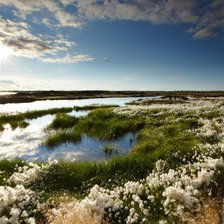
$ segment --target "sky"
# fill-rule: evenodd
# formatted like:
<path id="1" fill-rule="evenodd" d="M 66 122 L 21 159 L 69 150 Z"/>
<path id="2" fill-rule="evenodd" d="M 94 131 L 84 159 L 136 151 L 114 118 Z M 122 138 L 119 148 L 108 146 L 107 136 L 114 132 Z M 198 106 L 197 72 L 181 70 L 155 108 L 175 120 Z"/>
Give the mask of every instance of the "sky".
<path id="1" fill-rule="evenodd" d="M 107 0 L 0 0 L 0 90 L 146 90 L 224 90 L 224 0 Z"/>

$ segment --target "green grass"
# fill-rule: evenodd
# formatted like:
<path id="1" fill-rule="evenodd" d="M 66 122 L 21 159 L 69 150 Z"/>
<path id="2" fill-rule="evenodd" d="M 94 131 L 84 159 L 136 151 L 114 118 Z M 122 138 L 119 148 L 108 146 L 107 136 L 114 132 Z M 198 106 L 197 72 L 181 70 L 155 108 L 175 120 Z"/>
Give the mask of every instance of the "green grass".
<path id="1" fill-rule="evenodd" d="M 129 118 L 124 115 L 118 115 L 114 113 L 111 109 L 104 109 L 96 109 L 92 111 L 86 116 L 78 119 L 73 119 L 70 115 L 63 116 L 59 115 L 55 119 L 50 125 L 52 129 L 58 121 L 65 126 L 72 128 L 72 129 L 63 132 L 59 131 L 55 134 L 49 137 L 55 140 L 59 145 L 60 143 L 60 139 L 64 141 L 61 143 L 68 142 L 75 142 L 75 140 L 71 137 L 74 131 L 78 133 L 85 134 L 90 137 L 96 138 L 102 140 L 109 140 L 116 139 L 123 136 L 129 132 L 136 132 L 142 128 L 145 124 L 145 119 L 139 117 L 135 117 Z M 63 126 L 58 125 L 55 129 L 59 127 L 62 128 Z"/>
<path id="2" fill-rule="evenodd" d="M 117 154 L 119 151 L 119 149 L 115 146 L 109 145 L 107 142 L 102 149 L 105 154 L 105 156 L 110 157 L 113 153 Z"/>
<path id="3" fill-rule="evenodd" d="M 0 161 L 0 186 L 4 185 L 5 184 L 5 180 L 6 180 L 15 172 L 15 168 L 25 166 L 23 165 L 27 165 L 27 163 L 19 159 L 10 160 L 4 159 Z"/>
<path id="4" fill-rule="evenodd" d="M 100 108 L 92 111 L 86 116 L 78 120 L 71 129 L 57 131 L 54 135 L 48 137 L 45 143 L 46 146 L 53 147 L 61 143 L 78 142 L 83 134 L 100 139 L 105 140 L 115 139 L 129 132 L 138 132 L 137 144 L 129 155 L 115 157 L 106 162 L 101 162 L 85 161 L 74 163 L 62 162 L 52 167 L 48 172 L 43 174 L 44 186 L 50 191 L 56 191 L 63 189 L 86 195 L 85 190 L 96 184 L 107 184 L 110 178 L 111 180 L 109 186 L 118 183 L 117 174 L 122 181 L 133 180 L 138 180 L 147 176 L 150 171 L 155 168 L 155 163 L 160 159 L 169 161 L 167 169 L 176 168 L 184 163 L 181 157 L 188 155 L 189 159 L 194 152 L 193 148 L 202 140 L 199 138 L 186 130 L 199 128 L 200 126 L 196 117 L 185 114 L 176 114 L 165 111 L 162 115 L 157 115 L 162 110 L 148 111 L 143 117 L 141 114 L 130 117 L 128 116 L 116 114 L 110 109 L 104 109 Z M 106 144 L 103 151 L 110 153 L 117 151 L 116 147 Z M 172 156 L 179 151 L 179 157 Z M 176 122 L 178 117 L 182 118 Z"/>
<path id="5" fill-rule="evenodd" d="M 105 105 L 91 104 L 93 105 L 88 105 L 84 106 L 80 107 L 82 106 L 75 106 L 74 109 L 76 111 L 80 111 L 93 110 L 98 109 L 102 108 L 100 109 L 110 108 L 119 107 L 119 105 Z"/>
<path id="6" fill-rule="evenodd" d="M 128 181 L 136 181 L 146 177 L 154 168 L 156 171 L 156 162 L 160 159 L 165 161 L 165 170 L 176 169 L 180 166 L 194 161 L 192 157 L 196 150 L 201 151 L 196 145 L 207 142 L 213 144 L 217 142 L 213 138 L 205 139 L 199 137 L 188 130 L 200 128 L 199 116 L 189 113 L 173 113 L 166 110 L 158 109 L 145 111 L 133 116 L 117 114 L 110 108 L 98 108 L 92 110 L 87 116 L 78 118 L 67 115 L 64 113 L 58 113 L 49 128 L 57 130 L 55 134 L 49 136 L 43 144 L 51 148 L 60 144 L 75 143 L 81 140 L 84 134 L 88 136 L 103 140 L 109 140 L 118 138 L 129 132 L 138 132 L 137 143 L 128 155 L 113 157 L 106 161 L 83 161 L 71 162 L 61 161 L 57 164 L 51 165 L 49 169 L 44 170 L 40 172 L 39 178 L 31 183 L 26 184 L 26 187 L 38 192 L 44 192 L 44 200 L 46 201 L 51 197 L 65 193 L 70 193 L 77 198 L 84 198 L 95 184 L 111 189 L 115 186 L 119 186 Z M 18 166 L 23 166 L 28 164 L 20 160 L 2 160 L 0 163 L 0 185 L 6 185 L 6 180 L 16 171 Z M 152 220 L 148 220 L 149 223 L 156 223 L 161 217 L 172 223 L 179 223 L 175 217 L 168 217 L 160 210 L 162 201 L 162 197 L 156 197 L 157 203 L 156 212 Z M 213 178 L 219 186 L 213 189 L 223 195 L 223 183 L 224 171 L 223 169 Z M 119 149 L 106 143 L 102 150 L 107 154 L 119 151 Z M 211 119 L 215 117 L 219 117 L 219 114 L 215 113 L 204 114 L 204 118 Z M 219 128 L 214 126 L 213 129 L 219 132 Z M 216 154 L 214 158 L 223 156 Z"/>
<path id="7" fill-rule="evenodd" d="M 40 175 L 40 179 L 31 184 L 29 187 L 34 190 L 37 191 L 45 190 L 47 192 L 53 193 L 61 191 L 63 188 L 63 191 L 68 191 L 76 194 L 83 198 L 87 193 L 86 191 L 96 184 L 104 185 L 110 188 L 115 185 L 117 185 L 124 181 L 142 178 L 146 176 L 150 170 L 154 168 L 154 161 L 150 158 L 145 158 L 141 156 L 131 155 L 127 156 L 119 156 L 112 158 L 108 161 L 104 162 L 82 161 L 73 163 L 71 162 L 61 162 L 50 167 L 49 171 L 42 172 Z"/>
<path id="8" fill-rule="evenodd" d="M 64 113 L 58 113 L 57 112 L 56 117 L 53 121 L 48 127 L 48 129 L 64 129 L 73 127 L 77 122 L 78 122 L 79 118 L 72 116 L 70 116 Z"/>
<path id="9" fill-rule="evenodd" d="M 23 128 L 27 127 L 30 124 L 25 121 L 25 120 L 30 119 L 34 119 L 47 115 L 51 115 L 59 113 L 67 113 L 72 112 L 73 108 L 52 108 L 54 109 L 43 110 L 33 111 L 29 111 L 24 113 L 20 113 L 11 115 L 12 114 L 1 115 L 0 118 L 0 131 L 4 130 L 4 129 L 3 125 L 8 124 L 14 129 L 18 127 Z"/>
<path id="10" fill-rule="evenodd" d="M 82 134 L 79 132 L 73 129 L 74 130 L 68 130 L 70 131 L 65 130 L 61 130 L 56 132 L 56 134 L 50 135 L 47 138 L 42 144 L 42 146 L 46 146 L 50 148 L 52 148 L 56 146 L 61 144 L 72 143 L 76 143 L 80 141 L 81 141 Z"/>

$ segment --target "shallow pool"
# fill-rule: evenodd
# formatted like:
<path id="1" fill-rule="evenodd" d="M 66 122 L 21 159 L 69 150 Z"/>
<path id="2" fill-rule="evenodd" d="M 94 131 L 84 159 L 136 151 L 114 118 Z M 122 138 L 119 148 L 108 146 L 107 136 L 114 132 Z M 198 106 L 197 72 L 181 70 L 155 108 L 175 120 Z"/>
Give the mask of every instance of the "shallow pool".
<path id="1" fill-rule="evenodd" d="M 137 134 L 129 133 L 122 137 L 113 141 L 101 141 L 83 136 L 81 142 L 74 144 L 63 144 L 51 149 L 45 147 L 41 147 L 40 145 L 49 133 L 44 130 L 52 121 L 55 117 L 55 115 L 49 115 L 28 121 L 30 125 L 23 129 L 17 128 L 13 131 L 10 125 L 6 125 L 4 131 L 0 132 L 0 159 L 7 158 L 19 158 L 27 160 L 37 160 L 46 161 L 50 159 L 78 160 L 82 159 L 93 160 L 99 160 L 120 154 L 122 155 L 128 153 L 136 143 L 136 138 Z M 127 98 L 99 98 L 95 99 L 73 100 L 43 101 L 39 101 L 31 103 L 8 104 L 0 105 L 0 112 L 24 112 L 30 110 L 39 110 L 53 108 L 80 106 L 95 104 L 117 104 L 122 106 L 126 103 L 134 100 L 141 99 L 140 97 L 131 97 Z M 118 153 L 105 154 L 102 149 L 106 144 L 115 146 L 119 149 Z M 85 111 L 71 111 L 70 115 L 78 117 L 80 116 L 84 116 L 89 112 Z"/>

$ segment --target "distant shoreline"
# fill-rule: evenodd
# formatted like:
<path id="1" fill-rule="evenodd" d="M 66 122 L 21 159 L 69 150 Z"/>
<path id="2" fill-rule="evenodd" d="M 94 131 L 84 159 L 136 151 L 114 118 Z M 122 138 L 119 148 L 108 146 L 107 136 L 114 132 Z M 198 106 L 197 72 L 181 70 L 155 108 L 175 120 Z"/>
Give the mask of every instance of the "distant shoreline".
<path id="1" fill-rule="evenodd" d="M 224 97 L 224 91 L 112 91 L 90 90 L 84 90 L 82 91 L 9 91 L 12 92 L 16 92 L 16 94 L 6 95 L 0 95 L 0 104 L 15 103 L 22 103 L 38 101 L 45 100 L 67 100 L 82 99 L 101 98 L 124 97 L 148 97 L 159 96 L 176 97 L 180 96 L 189 97 Z M 6 90 L 1 92 L 7 92 Z"/>

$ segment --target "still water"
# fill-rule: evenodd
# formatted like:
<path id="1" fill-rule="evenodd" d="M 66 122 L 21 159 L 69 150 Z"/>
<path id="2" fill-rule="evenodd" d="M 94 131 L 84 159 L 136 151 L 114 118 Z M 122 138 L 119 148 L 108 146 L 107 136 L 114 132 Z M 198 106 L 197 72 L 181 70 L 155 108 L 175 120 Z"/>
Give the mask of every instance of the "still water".
<path id="1" fill-rule="evenodd" d="M 55 100 L 37 101 L 29 103 L 12 103 L 0 105 L 0 113 L 10 113 L 23 112 L 37 110 L 43 110 L 53 108 L 69 107 L 78 106 L 82 106 L 94 104 L 115 104 L 120 106 L 124 106 L 125 103 L 135 100 L 146 98 L 156 98 L 154 97 L 122 97 L 120 98 L 97 98 L 89 99 L 69 100 Z"/>
<path id="2" fill-rule="evenodd" d="M 46 161 L 54 159 L 62 159 L 71 161 L 84 159 L 91 160 L 99 160 L 106 159 L 111 156 L 114 156 L 118 153 L 112 153 L 112 155 L 105 154 L 102 149 L 107 144 L 115 146 L 119 149 L 119 154 L 123 155 L 129 152 L 137 142 L 137 134 L 129 133 L 121 138 L 111 141 L 106 142 L 84 136 L 83 136 L 81 141 L 75 144 L 62 144 L 52 149 L 49 149 L 45 147 L 41 147 L 40 145 L 49 133 L 44 132 L 44 128 L 50 124 L 55 117 L 55 115 L 48 115 L 32 120 L 27 120 L 30 125 L 24 129 L 17 128 L 14 130 L 11 129 L 10 125 L 6 125 L 4 131 L 0 132 L 0 159 L 7 158 L 20 158 L 29 161 L 33 160 Z M 80 106 L 95 104 L 117 104 L 123 107 L 126 102 L 128 102 L 139 99 L 139 97 L 133 97 L 129 98 L 101 98 L 95 99 L 73 100 L 43 101 L 39 101 L 30 103 L 10 104 L 0 105 L 0 113 L 9 112 L 7 113 L 24 112 L 30 110 L 37 110 L 53 108 Z M 76 117 L 85 116 L 88 112 L 84 111 L 76 112 L 74 111 L 68 114 Z"/>

